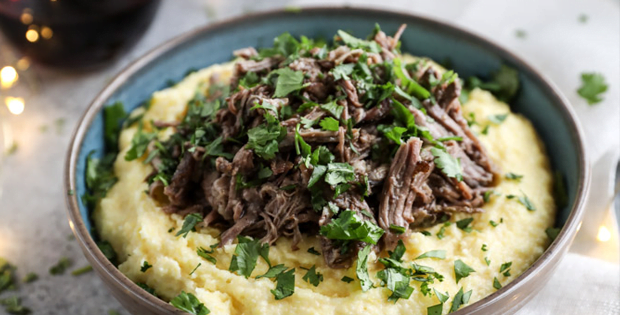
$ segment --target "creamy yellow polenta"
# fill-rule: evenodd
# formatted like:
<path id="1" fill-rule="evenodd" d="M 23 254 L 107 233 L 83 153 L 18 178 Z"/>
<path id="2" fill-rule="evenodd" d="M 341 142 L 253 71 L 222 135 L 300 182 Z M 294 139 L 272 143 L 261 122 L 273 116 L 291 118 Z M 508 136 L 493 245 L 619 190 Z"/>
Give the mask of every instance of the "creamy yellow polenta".
<path id="1" fill-rule="evenodd" d="M 169 232 L 172 227 L 177 232 L 184 221 L 179 215 L 166 215 L 144 191 L 149 187 L 144 180 L 152 169 L 139 161 L 125 161 L 124 154 L 131 146 L 131 139 L 137 130 L 136 126 L 123 130 L 120 137 L 120 153 L 114 165 L 118 181 L 101 202 L 94 213 L 95 224 L 101 237 L 111 243 L 120 259 L 119 269 L 133 281 L 147 283 L 162 298 L 169 300 L 183 291 L 194 294 L 215 314 L 383 314 L 426 314 L 428 307 L 439 303 L 435 295 L 425 296 L 420 291 L 419 282 L 412 281 L 415 290 L 410 299 L 388 302 L 389 290 L 381 287 L 362 293 L 358 280 L 348 283 L 340 281 L 345 276 L 356 279 L 355 269 L 339 270 L 326 267 L 322 257 L 306 252 L 309 247 L 321 248 L 315 237 L 306 237 L 299 246 L 301 250 L 291 251 L 290 241 L 283 237 L 271 248 L 269 256 L 273 264 L 281 264 L 296 268 L 295 294 L 277 302 L 270 291 L 276 287 L 270 279 L 253 279 L 267 271 L 268 265 L 260 258 L 251 278 L 247 279 L 228 271 L 235 244 L 216 249 L 217 265 L 212 264 L 197 255 L 196 249 L 218 243 L 219 229 L 204 228 L 183 238 Z M 473 126 L 492 159 L 504 173 L 512 172 L 524 176 L 520 181 L 501 178 L 496 190 L 501 196 L 493 195 L 484 208 L 484 212 L 473 215 L 472 231 L 468 234 L 453 224 L 446 227 L 441 240 L 436 235 L 444 225 L 438 225 L 428 229 L 430 236 L 413 232 L 405 242 L 407 250 L 403 260 L 408 261 L 429 250 L 446 250 L 445 260 L 426 258 L 415 262 L 433 268 L 445 277 L 443 282 L 436 281 L 431 287 L 450 294 L 450 302 L 460 287 L 473 291 L 470 304 L 494 292 L 493 281 L 495 276 L 504 286 L 524 271 L 543 253 L 549 242 L 544 230 L 553 225 L 555 213 L 549 164 L 543 147 L 530 122 L 519 114 L 512 114 L 499 126 L 486 119 L 490 115 L 510 113 L 509 106 L 497 100 L 487 91 L 473 90 L 463 108 L 464 116 L 474 113 L 478 124 Z M 232 72 L 232 62 L 195 72 L 173 87 L 154 93 L 149 108 L 144 114 L 144 121 L 180 121 L 184 115 L 187 103 L 194 95 L 197 88 L 205 88 L 212 74 L 217 73 L 222 81 L 228 80 Z M 324 280 L 317 288 L 302 280 L 305 271 L 299 267 L 312 267 L 324 275 Z M 454 262 L 457 258 L 476 270 L 470 276 L 455 283 Z M 520 196 L 527 195 L 537 209 L 529 212 L 516 198 L 506 199 L 509 194 Z M 382 265 L 375 263 L 376 257 L 372 252 L 368 269 L 376 284 L 374 276 Z M 512 262 L 510 276 L 506 277 L 498 272 L 504 262 Z M 145 272 L 139 270 L 144 261 L 154 266 Z M 458 213 L 451 218 L 452 222 L 471 216 Z M 167 137 L 172 130 L 162 131 L 161 137 Z M 482 135 L 481 130 L 488 125 L 488 134 Z M 490 224 L 491 220 L 500 224 L 495 227 Z M 449 310 L 449 302 L 444 308 L 444 314 Z"/>

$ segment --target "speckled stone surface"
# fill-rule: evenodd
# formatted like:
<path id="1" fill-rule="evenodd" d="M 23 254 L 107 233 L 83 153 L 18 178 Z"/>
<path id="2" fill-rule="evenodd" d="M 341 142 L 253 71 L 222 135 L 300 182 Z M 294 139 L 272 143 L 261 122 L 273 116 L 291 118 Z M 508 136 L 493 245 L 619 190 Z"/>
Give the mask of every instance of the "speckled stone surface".
<path id="1" fill-rule="evenodd" d="M 20 285 L 19 291 L 4 293 L 0 298 L 16 294 L 23 298 L 23 304 L 32 309 L 34 314 L 46 315 L 55 314 L 106 314 L 112 309 L 128 315 L 108 292 L 93 272 L 76 277 L 70 275 L 52 276 L 47 270 L 65 255 L 73 261 L 72 270 L 87 264 L 76 241 L 71 239 L 65 212 L 63 180 L 64 160 L 71 133 L 88 104 L 110 79 L 130 62 L 164 41 L 206 23 L 247 12 L 289 5 L 317 4 L 317 1 L 270 1 L 266 2 L 214 0 L 164 0 L 153 24 L 138 44 L 120 60 L 103 69 L 87 72 L 48 69 L 34 65 L 20 79 L 18 85 L 9 91 L 0 90 L 0 99 L 8 95 L 24 97 L 26 110 L 19 116 L 10 115 L 3 105 L 0 109 L 0 121 L 5 124 L 5 129 L 18 145 L 18 150 L 0 163 L 0 180 L 2 192 L 0 199 L 0 255 L 17 265 L 20 278 L 29 272 L 38 272 L 40 279 L 33 283 Z M 620 134 L 620 31 L 620 6 L 615 0 L 577 1 L 536 1 L 446 0 L 441 1 L 396 1 L 383 3 L 387 9 L 399 9 L 445 20 L 491 38 L 523 57 L 548 75 L 567 96 L 582 119 L 595 165 L 606 158 L 613 163 L 617 160 Z M 594 107 L 589 106 L 574 93 L 579 85 L 579 74 L 584 71 L 602 72 L 610 85 L 604 102 Z M 608 177 L 596 179 L 592 189 L 605 190 Z M 342 4 L 376 5 L 376 1 L 336 1 Z M 6 41 L 0 36 L 0 53 L 7 54 Z M 5 55 L 0 57 L 0 68 L 13 57 Z M 582 13 L 589 16 L 587 23 L 579 23 L 578 18 Z M 525 30 L 525 39 L 514 36 L 517 29 Z"/>

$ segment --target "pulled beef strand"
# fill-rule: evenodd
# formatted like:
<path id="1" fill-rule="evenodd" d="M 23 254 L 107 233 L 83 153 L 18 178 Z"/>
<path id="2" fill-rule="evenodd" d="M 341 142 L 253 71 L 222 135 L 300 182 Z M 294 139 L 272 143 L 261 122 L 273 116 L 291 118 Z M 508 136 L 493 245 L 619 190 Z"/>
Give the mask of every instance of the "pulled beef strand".
<path id="1" fill-rule="evenodd" d="M 322 55 L 320 47 L 298 52 L 301 57 L 291 61 L 285 56 L 278 55 L 261 58 L 260 53 L 251 47 L 235 51 L 234 55 L 241 58 L 236 62 L 230 88 L 233 93 L 227 97 L 213 115 L 203 118 L 206 124 L 212 124 L 219 130 L 223 149 L 232 159 L 221 156 L 207 156 L 211 149 L 187 143 L 173 148 L 172 156 L 178 163 L 166 186 L 157 180 L 151 182 L 150 195 L 161 203 L 165 212 L 184 215 L 195 212 L 204 214 L 203 226 L 222 228 L 221 245 L 231 244 L 238 235 L 252 236 L 272 245 L 282 236 L 292 238 L 292 248 L 296 250 L 304 235 L 318 235 L 326 265 L 335 268 L 349 268 L 358 251 L 368 244 L 353 240 L 343 247 L 343 242 L 319 235 L 319 230 L 337 218 L 338 214 L 325 205 L 316 210 L 313 199 L 323 198 L 341 210 L 352 210 L 363 220 L 379 226 L 386 232 L 378 246 L 389 249 L 412 230 L 425 227 L 454 212 L 476 213 L 484 203 L 483 196 L 496 179 L 496 168 L 463 117 L 459 100 L 461 88 L 459 81 L 442 82 L 433 68 L 420 68 L 408 74 L 431 92 L 435 101 L 428 99 L 421 101 L 423 108 L 415 108 L 411 102 L 396 95 L 411 113 L 417 126 L 424 128 L 435 138 L 461 136 L 461 141 L 447 141 L 442 144 L 447 153 L 461 161 L 463 181 L 447 176 L 435 163 L 431 149 L 438 144 L 424 137 L 411 136 L 391 152 L 385 145 L 391 143 L 378 130 L 378 125 L 393 124 L 395 120 L 392 110 L 395 104 L 391 97 L 384 98 L 374 104 L 368 100 L 369 90 L 353 78 L 335 79 L 332 71 L 337 65 L 355 64 L 362 60 L 373 67 L 375 84 L 381 84 L 386 70 L 379 66 L 398 57 L 398 40 L 404 29 L 404 24 L 393 38 L 378 30 L 372 39 L 381 49 L 380 53 L 340 45 Z M 355 182 L 367 184 L 352 185 L 335 197 L 333 186 L 326 185 L 312 191 L 307 187 L 316 166 L 306 164 L 295 147 L 299 137 L 315 150 L 322 145 L 334 155 L 334 162 L 351 164 L 355 174 Z M 266 114 L 279 118 L 286 107 L 293 113 L 277 122 L 285 133 L 279 139 L 274 159 L 265 160 L 242 141 L 250 128 L 266 125 Z M 302 89 L 286 97 L 274 98 L 274 87 L 263 80 L 250 87 L 238 85 L 249 74 L 268 79 L 272 70 L 288 68 L 304 73 Z M 301 105 L 308 102 L 323 104 L 330 101 L 343 108 L 340 117 L 320 105 L 299 110 Z M 192 132 L 181 124 L 159 124 L 155 126 L 174 128 L 188 139 Z M 330 117 L 341 122 L 337 129 L 325 130 L 318 123 Z M 150 161 L 155 170 L 149 181 L 163 166 L 162 158 L 158 156 Z M 394 227 L 404 229 L 405 233 L 395 233 Z M 433 87 L 430 82 L 441 82 Z M 350 117 L 353 122 L 345 126 Z M 150 144 L 148 152 L 155 149 Z M 253 106 L 267 105 L 257 109 Z"/>

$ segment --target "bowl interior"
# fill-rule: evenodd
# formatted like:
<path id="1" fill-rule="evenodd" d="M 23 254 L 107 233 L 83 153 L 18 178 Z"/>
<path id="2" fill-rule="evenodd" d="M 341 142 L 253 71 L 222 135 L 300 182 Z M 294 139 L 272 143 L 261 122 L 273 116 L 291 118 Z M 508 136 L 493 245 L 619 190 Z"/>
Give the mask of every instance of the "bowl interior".
<path id="1" fill-rule="evenodd" d="M 570 122 L 569 113 L 564 109 L 560 98 L 534 72 L 511 55 L 470 35 L 458 32 L 451 28 L 428 21 L 394 13 L 347 9 L 343 10 L 305 10 L 300 14 L 282 12 L 250 17 L 214 27 L 208 32 L 199 32 L 189 35 L 178 46 L 171 45 L 164 53 L 147 57 L 143 67 L 126 77 L 115 80 L 116 87 L 100 104 L 108 105 L 118 101 L 123 103 L 127 111 L 131 111 L 148 99 L 153 92 L 166 87 L 170 80 L 180 80 L 189 69 L 202 67 L 231 60 L 233 50 L 249 46 L 259 47 L 270 46 L 274 37 L 286 31 L 296 36 L 321 37 L 329 40 L 337 30 L 342 29 L 362 38 L 372 31 L 375 23 L 379 23 L 386 34 L 393 34 L 402 23 L 409 24 L 402 37 L 402 51 L 416 55 L 429 57 L 437 61 L 450 60 L 456 72 L 463 78 L 474 75 L 484 77 L 504 64 L 515 68 L 520 72 L 521 88 L 517 97 L 511 104 L 513 110 L 522 114 L 531 120 L 546 146 L 553 168 L 564 176 L 569 199 L 567 206 L 559 210 L 556 226 L 563 226 L 576 199 L 580 175 L 580 149 L 579 138 Z M 93 150 L 98 157 L 104 154 L 103 115 L 100 106 L 96 115 L 85 131 L 76 165 L 76 195 L 80 196 L 86 192 L 84 173 L 87 155 Z M 92 230 L 87 208 L 78 197 L 81 215 L 88 230 Z"/>

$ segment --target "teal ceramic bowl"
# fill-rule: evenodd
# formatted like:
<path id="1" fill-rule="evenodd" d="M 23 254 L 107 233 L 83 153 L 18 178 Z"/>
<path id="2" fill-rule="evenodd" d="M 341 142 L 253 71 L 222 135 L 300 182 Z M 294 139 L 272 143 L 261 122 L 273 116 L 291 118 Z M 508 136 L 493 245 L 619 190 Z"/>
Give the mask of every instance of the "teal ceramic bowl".
<path id="1" fill-rule="evenodd" d="M 232 50 L 250 46 L 260 47 L 270 45 L 274 37 L 286 31 L 298 36 L 330 38 L 340 28 L 363 36 L 371 31 L 376 22 L 390 35 L 403 23 L 409 25 L 402 37 L 402 51 L 439 60 L 449 59 L 461 77 L 483 76 L 505 64 L 518 69 L 522 86 L 517 97 L 511 105 L 513 110 L 522 114 L 531 120 L 546 146 L 553 168 L 564 175 L 569 198 L 568 205 L 558 211 L 557 226 L 563 227 L 559 235 L 546 251 L 528 270 L 506 286 L 489 296 L 460 310 L 454 314 L 511 314 L 526 303 L 546 282 L 573 240 L 581 220 L 588 183 L 589 173 L 582 133 L 567 101 L 545 77 L 515 55 L 483 38 L 444 23 L 413 15 L 369 9 L 367 8 L 304 8 L 300 13 L 277 11 L 251 15 L 211 25 L 181 36 L 166 43 L 137 60 L 118 75 L 94 100 L 84 115 L 75 133 L 67 155 L 65 178 L 66 190 L 76 192 L 67 196 L 68 212 L 70 224 L 86 256 L 114 296 L 133 314 L 182 314 L 178 310 L 142 290 L 110 264 L 94 243 L 88 210 L 79 198 L 85 191 L 85 175 L 86 157 L 92 150 L 99 156 L 104 153 L 103 122 L 102 108 L 117 101 L 121 101 L 129 112 L 137 107 L 155 91 L 165 88 L 167 80 L 180 80 L 189 68 L 200 68 L 230 60 Z"/>

